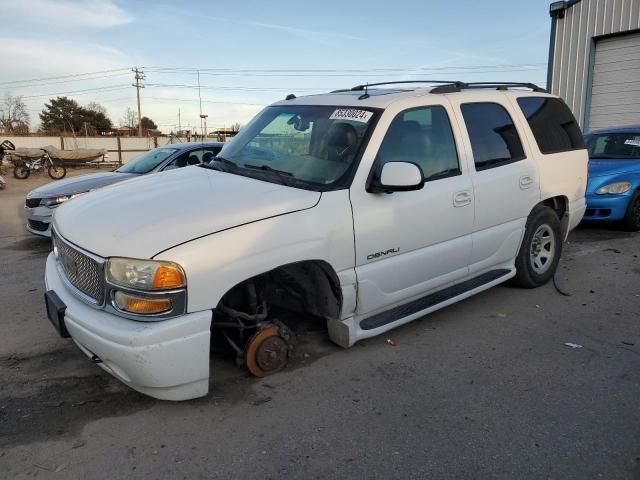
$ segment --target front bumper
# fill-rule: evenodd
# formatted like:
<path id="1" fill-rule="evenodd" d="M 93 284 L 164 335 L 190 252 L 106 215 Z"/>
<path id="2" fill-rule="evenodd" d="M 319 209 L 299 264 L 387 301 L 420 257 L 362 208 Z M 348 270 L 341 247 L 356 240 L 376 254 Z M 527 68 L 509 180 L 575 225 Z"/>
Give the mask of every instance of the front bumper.
<path id="1" fill-rule="evenodd" d="M 625 217 L 627 209 L 631 196 L 626 194 L 616 195 L 599 195 L 591 193 L 586 195 L 587 203 L 587 209 L 583 219 L 586 221 L 617 221 L 621 220 Z"/>
<path id="2" fill-rule="evenodd" d="M 26 228 L 31 234 L 51 238 L 51 225 L 53 214 L 53 209 L 47 208 L 49 207 L 39 206 L 34 208 L 30 208 L 25 206 L 25 210 L 27 218 Z"/>
<path id="3" fill-rule="evenodd" d="M 154 322 L 142 322 L 129 320 L 90 306 L 76 298 L 60 277 L 54 256 L 50 253 L 46 266 L 45 282 L 47 290 L 54 290 L 67 307 L 64 317 L 65 324 L 72 338 L 82 351 L 104 369 L 132 388 L 147 395 L 164 400 L 185 400 L 207 395 L 209 385 L 209 366 L 211 311 L 191 313 L 172 319 Z"/>

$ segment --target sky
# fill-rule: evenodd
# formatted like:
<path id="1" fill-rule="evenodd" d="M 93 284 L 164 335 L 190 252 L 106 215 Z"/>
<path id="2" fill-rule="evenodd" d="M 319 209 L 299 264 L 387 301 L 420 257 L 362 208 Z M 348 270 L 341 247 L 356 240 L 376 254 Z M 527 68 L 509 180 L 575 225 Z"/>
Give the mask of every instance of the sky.
<path id="1" fill-rule="evenodd" d="M 140 67 L 146 76 L 141 94 L 142 115 L 151 117 L 165 133 L 178 129 L 179 115 L 182 129 L 200 129 L 200 113 L 208 114 L 208 130 L 248 121 L 265 106 L 292 93 L 298 96 L 379 81 L 417 79 L 527 81 L 545 86 L 550 24 L 548 1 L 520 0 L 498 1 L 459 0 L 455 2 L 423 0 L 316 1 L 264 0 L 203 1 L 83 0 L 0 0 L 4 28 L 0 33 L 0 94 L 22 95 L 30 113 L 32 131 L 39 126 L 38 114 L 49 99 L 64 94 L 84 105 L 90 102 L 102 103 L 114 124 L 119 125 L 127 107 L 137 108 L 132 67 Z"/>

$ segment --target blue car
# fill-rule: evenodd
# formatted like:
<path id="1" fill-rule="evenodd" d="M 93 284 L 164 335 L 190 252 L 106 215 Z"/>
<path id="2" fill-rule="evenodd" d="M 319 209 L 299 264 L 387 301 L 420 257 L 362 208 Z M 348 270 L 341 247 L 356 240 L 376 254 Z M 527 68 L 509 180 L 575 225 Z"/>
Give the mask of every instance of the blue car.
<path id="1" fill-rule="evenodd" d="M 593 131 L 585 137 L 590 159 L 589 164 L 589 176 L 586 196 L 587 208 L 583 221 L 621 222 L 628 231 L 640 231 L 640 126 Z"/>

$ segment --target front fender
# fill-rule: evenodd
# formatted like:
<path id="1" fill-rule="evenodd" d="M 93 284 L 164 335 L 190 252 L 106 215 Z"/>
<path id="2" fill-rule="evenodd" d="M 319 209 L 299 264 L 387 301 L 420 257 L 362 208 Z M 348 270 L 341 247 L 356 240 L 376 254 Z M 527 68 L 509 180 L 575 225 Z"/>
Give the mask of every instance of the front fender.
<path id="1" fill-rule="evenodd" d="M 153 258 L 177 262 L 182 266 L 187 276 L 188 300 L 188 311 L 192 312 L 214 308 L 225 293 L 243 281 L 286 264 L 308 260 L 324 260 L 335 270 L 342 285 L 355 283 L 353 272 L 355 258 L 353 228 L 350 204 L 347 189 L 333 192 L 324 192 L 316 207 L 250 223 L 190 241 L 165 251 Z"/>

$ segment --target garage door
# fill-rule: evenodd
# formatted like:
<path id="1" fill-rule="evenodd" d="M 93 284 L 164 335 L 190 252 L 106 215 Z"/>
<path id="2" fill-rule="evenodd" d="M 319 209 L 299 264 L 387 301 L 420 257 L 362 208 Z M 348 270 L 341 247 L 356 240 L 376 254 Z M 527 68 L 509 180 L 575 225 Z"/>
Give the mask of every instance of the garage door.
<path id="1" fill-rule="evenodd" d="M 616 126 L 640 124 L 640 33 L 633 33 L 596 41 L 591 100 L 588 129 L 592 130 Z"/>

